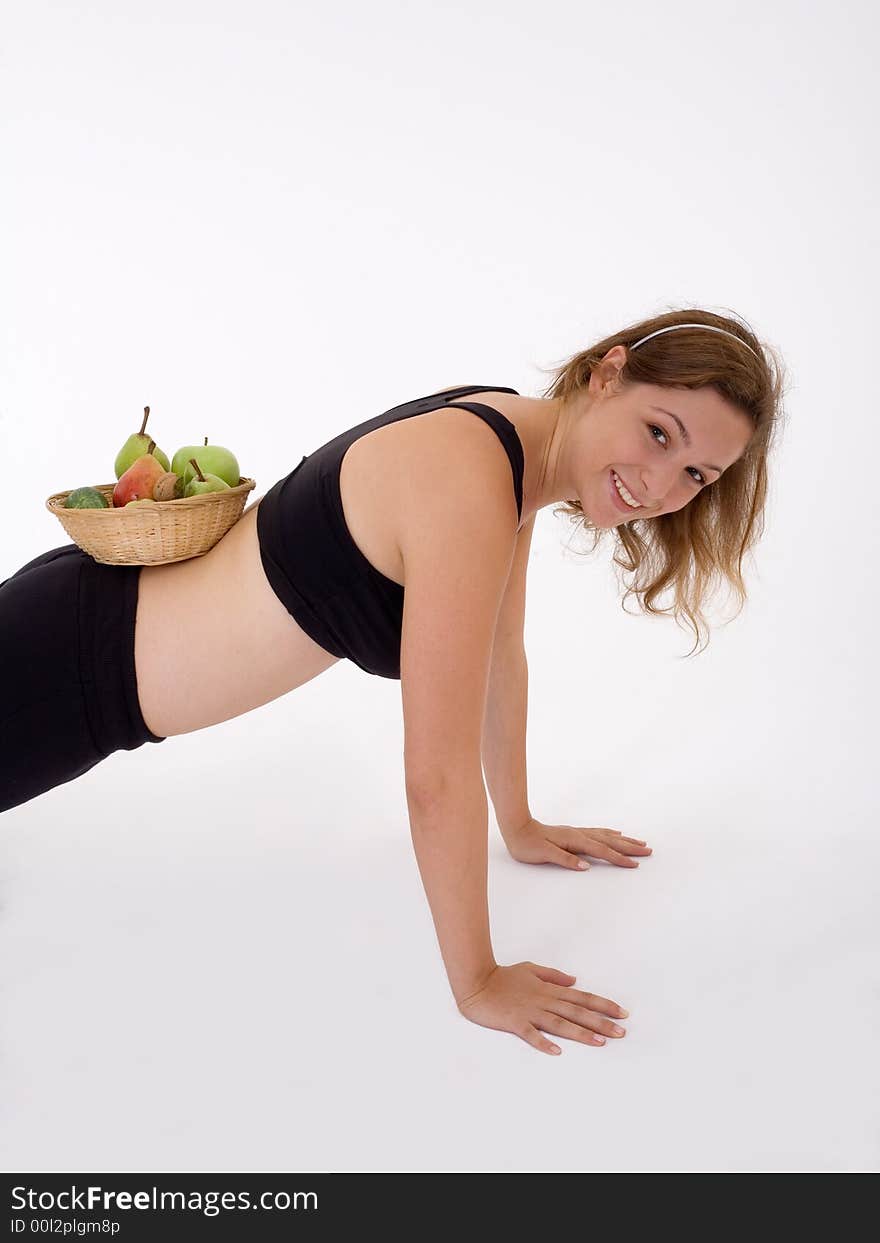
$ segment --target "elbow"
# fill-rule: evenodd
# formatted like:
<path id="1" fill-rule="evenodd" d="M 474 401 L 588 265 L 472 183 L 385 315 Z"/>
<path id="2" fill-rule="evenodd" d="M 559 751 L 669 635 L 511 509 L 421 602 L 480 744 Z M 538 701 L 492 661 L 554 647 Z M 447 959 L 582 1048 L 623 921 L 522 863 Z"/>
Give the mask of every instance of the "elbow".
<path id="1" fill-rule="evenodd" d="M 465 791 L 484 790 L 481 760 L 479 756 L 469 763 L 458 763 L 454 765 L 438 763 L 416 765 L 411 763 L 406 764 L 406 797 L 410 809 L 426 812 L 445 806 L 461 797 Z"/>

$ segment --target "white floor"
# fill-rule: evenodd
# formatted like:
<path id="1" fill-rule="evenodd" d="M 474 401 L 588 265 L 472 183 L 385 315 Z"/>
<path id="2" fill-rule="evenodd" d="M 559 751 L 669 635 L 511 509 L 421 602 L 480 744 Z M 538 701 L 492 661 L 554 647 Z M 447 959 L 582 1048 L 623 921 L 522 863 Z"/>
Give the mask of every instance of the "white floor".
<path id="1" fill-rule="evenodd" d="M 112 758 L 84 778 L 6 814 L 0 898 L 3 1117 L 0 1162 L 8 1170 L 867 1171 L 878 1166 L 876 1036 L 880 1004 L 876 878 L 880 853 L 850 689 L 830 658 L 804 679 L 801 659 L 773 631 L 766 601 L 715 638 L 706 657 L 675 661 L 688 645 L 660 625 L 622 617 L 593 569 L 560 566 L 552 539 L 535 552 L 529 578 L 538 601 L 526 641 L 540 628 L 551 578 L 568 606 L 586 592 L 600 645 L 619 635 L 613 663 L 532 643 L 529 746 L 532 812 L 544 821 L 612 827 L 647 839 L 655 854 L 631 871 L 596 862 L 586 874 L 518 864 L 507 855 L 494 823 L 490 830 L 490 897 L 495 954 L 501 963 L 527 959 L 576 973 L 578 987 L 609 996 L 631 1011 L 626 1037 L 596 1050 L 562 1039 L 562 1057 L 542 1055 L 514 1036 L 478 1027 L 460 1018 L 451 999 L 411 847 L 402 785 L 399 688 L 343 664 L 284 700 L 220 727 Z M 563 684 L 577 701 L 582 725 L 558 702 Z M 611 694 L 609 683 L 639 709 L 635 722 Z M 671 710 L 699 692 L 698 710 Z"/>

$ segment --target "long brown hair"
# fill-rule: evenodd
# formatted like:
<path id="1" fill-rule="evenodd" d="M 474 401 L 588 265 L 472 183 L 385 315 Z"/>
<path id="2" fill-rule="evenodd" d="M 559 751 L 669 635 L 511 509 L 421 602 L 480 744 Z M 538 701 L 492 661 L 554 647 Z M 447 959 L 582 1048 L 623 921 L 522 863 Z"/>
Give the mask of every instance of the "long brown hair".
<path id="1" fill-rule="evenodd" d="M 703 489 L 680 510 L 649 519 L 634 519 L 610 529 L 592 527 L 578 499 L 566 501 L 552 512 L 566 514 L 579 528 L 593 533 L 592 554 L 606 535 L 615 539 L 614 564 L 632 576 L 620 604 L 624 609 L 629 595 L 635 595 L 645 614 L 673 614 L 677 624 L 686 617 L 699 645 L 704 602 L 725 579 L 734 591 L 740 613 L 747 597 L 741 568 L 744 558 L 763 533 L 768 483 L 768 458 L 784 419 L 785 370 L 779 358 L 741 319 L 696 308 L 669 311 L 630 325 L 578 353 L 552 370 L 555 377 L 542 396 L 561 399 L 565 407 L 588 386 L 592 371 L 615 345 L 627 346 L 627 359 L 617 379 L 623 388 L 629 383 L 693 389 L 709 386 L 749 418 L 754 430 L 745 452 L 711 487 Z M 722 333 L 685 328 L 660 335 L 632 350 L 634 344 L 658 329 L 686 323 L 704 324 L 730 332 L 750 346 L 755 355 Z M 673 590 L 673 604 L 662 609 L 654 603 L 666 590 Z"/>

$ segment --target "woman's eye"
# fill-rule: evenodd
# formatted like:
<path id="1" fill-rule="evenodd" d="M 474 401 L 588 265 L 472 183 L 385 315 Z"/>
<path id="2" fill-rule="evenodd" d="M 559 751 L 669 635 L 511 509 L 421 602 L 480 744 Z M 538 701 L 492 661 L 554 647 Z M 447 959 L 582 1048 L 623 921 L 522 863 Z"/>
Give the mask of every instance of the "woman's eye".
<path id="1" fill-rule="evenodd" d="M 705 485 L 706 481 L 697 468 L 689 467 L 689 471 L 694 471 L 697 478 L 693 475 L 689 476 L 701 485 Z M 664 437 L 664 442 L 667 438 L 667 434 L 662 428 L 656 425 L 648 425 L 652 435 L 656 442 L 661 444 L 653 434 L 656 430 Z"/>

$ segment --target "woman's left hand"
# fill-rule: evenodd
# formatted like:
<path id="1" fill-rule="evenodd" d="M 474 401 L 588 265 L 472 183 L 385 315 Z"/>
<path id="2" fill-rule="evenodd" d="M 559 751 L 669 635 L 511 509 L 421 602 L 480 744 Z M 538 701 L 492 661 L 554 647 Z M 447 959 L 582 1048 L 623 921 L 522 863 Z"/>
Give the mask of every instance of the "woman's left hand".
<path id="1" fill-rule="evenodd" d="M 624 836 L 617 830 L 600 827 L 590 828 L 579 828 L 567 825 L 547 825 L 532 818 L 519 828 L 503 834 L 508 851 L 518 861 L 537 864 L 550 863 L 577 870 L 590 867 L 580 856 L 587 855 L 623 867 L 639 867 L 638 861 L 632 855 L 649 855 L 653 852 L 644 841 Z"/>

